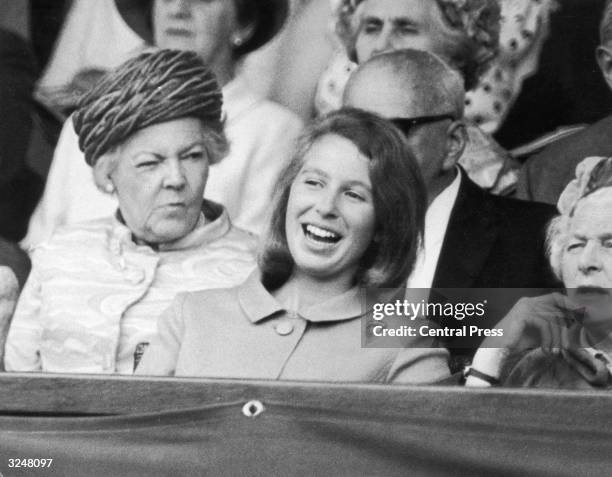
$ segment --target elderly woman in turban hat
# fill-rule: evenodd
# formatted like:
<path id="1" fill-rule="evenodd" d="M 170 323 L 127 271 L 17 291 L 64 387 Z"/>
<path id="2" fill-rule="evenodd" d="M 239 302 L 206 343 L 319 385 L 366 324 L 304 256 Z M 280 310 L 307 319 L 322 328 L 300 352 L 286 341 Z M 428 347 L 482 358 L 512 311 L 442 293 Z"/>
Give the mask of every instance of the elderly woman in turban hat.
<path id="1" fill-rule="evenodd" d="M 540 297 L 522 299 L 497 326 L 505 332 L 503 338 L 487 338 L 476 355 L 468 381 L 469 385 L 486 385 L 498 383 L 500 375 L 502 384 L 513 386 L 586 389 L 612 387 L 612 158 L 590 157 L 577 166 L 575 179 L 566 188 L 558 202 L 559 216 L 551 222 L 548 232 L 550 261 L 554 272 L 567 289 L 565 294 L 555 293 Z"/>
<path id="2" fill-rule="evenodd" d="M 216 77 L 223 89 L 225 122 L 224 126 L 230 145 L 227 160 L 211 166 L 207 195 L 227 208 L 230 217 L 235 224 L 251 232 L 260 233 L 266 222 L 266 215 L 278 174 L 290 156 L 296 139 L 302 128 L 302 123 L 295 114 L 255 93 L 239 70 L 240 63 L 246 56 L 271 40 L 283 26 L 288 10 L 288 0 L 116 0 L 117 7 L 125 22 L 151 46 L 196 52 Z M 65 126 L 57 145 L 43 197 L 31 220 L 24 245 L 32 246 L 49 237 L 61 226 L 108 215 L 116 208 L 115 196 L 96 190 L 76 145 L 77 140 L 71 127 Z"/>
<path id="3" fill-rule="evenodd" d="M 214 76 L 195 53 L 175 50 L 160 50 L 154 53 L 144 53 L 109 74 L 81 99 L 73 120 L 79 143 L 99 189 L 116 192 L 119 206 L 114 216 L 83 223 L 59 232 L 49 241 L 34 249 L 32 256 L 33 268 L 17 306 L 7 339 L 5 362 L 7 370 L 32 371 L 112 373 L 132 373 L 151 336 L 156 333 L 156 318 L 178 292 L 239 284 L 254 267 L 254 240 L 249 234 L 232 226 L 223 207 L 203 198 L 209 167 L 222 159 L 228 148 L 221 117 L 222 96 Z"/>

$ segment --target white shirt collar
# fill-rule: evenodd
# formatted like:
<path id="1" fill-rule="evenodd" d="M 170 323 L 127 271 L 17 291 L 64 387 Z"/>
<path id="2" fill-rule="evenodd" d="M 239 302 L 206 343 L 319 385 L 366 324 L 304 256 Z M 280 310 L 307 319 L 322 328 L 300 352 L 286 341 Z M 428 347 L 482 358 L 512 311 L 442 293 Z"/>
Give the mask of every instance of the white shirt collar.
<path id="1" fill-rule="evenodd" d="M 414 269 L 408 280 L 407 285 L 408 288 L 431 288 L 433 281 L 440 253 L 450 218 L 451 213 L 457 198 L 461 180 L 461 172 L 457 168 L 457 173 L 454 179 L 432 202 L 427 210 L 425 220 L 424 241 L 423 246 L 419 252 Z"/>

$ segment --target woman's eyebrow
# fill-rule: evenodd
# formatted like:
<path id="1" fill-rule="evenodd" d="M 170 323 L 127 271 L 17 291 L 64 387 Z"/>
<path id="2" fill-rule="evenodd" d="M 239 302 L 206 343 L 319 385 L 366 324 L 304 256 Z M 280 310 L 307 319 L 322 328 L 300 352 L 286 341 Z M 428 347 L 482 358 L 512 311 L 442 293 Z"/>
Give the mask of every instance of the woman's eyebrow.
<path id="1" fill-rule="evenodd" d="M 375 24 L 376 25 L 380 25 L 384 23 L 384 20 L 379 17 L 371 15 L 366 16 L 361 19 L 361 24 L 366 24 L 366 23 L 371 25 Z"/>
<path id="2" fill-rule="evenodd" d="M 314 173 L 327 178 L 330 176 L 326 172 L 318 168 L 309 167 L 305 167 L 307 168 L 302 169 L 301 174 L 306 173 Z"/>
<path id="3" fill-rule="evenodd" d="M 416 22 L 412 19 L 408 17 L 396 17 L 391 19 L 392 22 L 395 27 L 401 27 L 399 28 L 407 27 L 411 26 L 414 27 L 418 26 L 417 22 Z"/>
<path id="4" fill-rule="evenodd" d="M 588 237 L 586 235 L 578 233 L 574 233 L 568 238 L 571 240 L 576 240 L 587 241 L 588 239 Z"/>
<path id="5" fill-rule="evenodd" d="M 129 155 L 130 160 L 131 159 L 136 159 L 140 156 L 142 155 L 153 156 L 159 159 L 165 157 L 160 153 L 152 150 L 146 149 L 141 149 Z"/>
<path id="6" fill-rule="evenodd" d="M 367 190 L 367 191 L 371 192 L 372 188 L 371 185 L 368 184 L 360 180 L 351 180 L 346 182 L 346 184 L 350 186 L 360 186 Z"/>
<path id="7" fill-rule="evenodd" d="M 189 145 L 181 149 L 180 148 L 179 154 L 182 154 L 192 149 L 197 146 L 204 147 L 204 141 L 202 140 L 197 140 L 195 141 Z"/>

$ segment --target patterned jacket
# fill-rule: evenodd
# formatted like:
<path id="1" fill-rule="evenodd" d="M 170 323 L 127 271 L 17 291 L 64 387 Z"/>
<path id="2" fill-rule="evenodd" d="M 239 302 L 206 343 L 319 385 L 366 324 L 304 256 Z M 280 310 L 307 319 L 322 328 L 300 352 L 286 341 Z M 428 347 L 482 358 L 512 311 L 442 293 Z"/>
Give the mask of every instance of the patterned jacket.
<path id="1" fill-rule="evenodd" d="M 162 246 L 156 251 L 149 246 L 136 244 L 129 229 L 116 218 L 100 219 L 62 230 L 49 241 L 35 248 L 32 255 L 33 268 L 18 303 L 8 335 L 5 356 L 5 369 L 15 371 L 36 371 L 98 373 L 132 373 L 141 351 L 157 331 L 157 319 L 178 292 L 232 286 L 241 283 L 255 267 L 255 239 L 251 234 L 232 226 L 225 210 L 217 204 L 205 201 L 203 209 L 206 221 L 185 237 L 170 245 Z"/>

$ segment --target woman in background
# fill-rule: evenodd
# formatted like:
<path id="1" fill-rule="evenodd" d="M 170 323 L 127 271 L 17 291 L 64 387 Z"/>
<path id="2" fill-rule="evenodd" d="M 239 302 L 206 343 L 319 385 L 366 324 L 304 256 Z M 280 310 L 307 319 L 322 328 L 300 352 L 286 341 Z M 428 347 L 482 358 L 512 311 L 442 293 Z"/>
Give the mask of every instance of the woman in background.
<path id="1" fill-rule="evenodd" d="M 389 292 L 381 289 L 397 287 L 403 292 L 407 278 L 412 271 L 421 240 L 426 204 L 426 194 L 418 167 L 400 132 L 379 117 L 357 110 L 340 110 L 314 124 L 303 137 L 297 152 L 282 177 L 267 238 L 259 262 L 260 268 L 238 287 L 179 295 L 170 308 L 160 319 L 159 332 L 138 369 L 138 374 L 296 380 L 426 383 L 448 376 L 447 355 L 445 350 L 434 347 L 431 339 L 415 337 L 377 339 L 369 333 L 372 304 L 382 301 Z M 365 286 L 371 295 L 367 304 Z"/>

